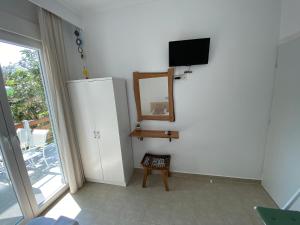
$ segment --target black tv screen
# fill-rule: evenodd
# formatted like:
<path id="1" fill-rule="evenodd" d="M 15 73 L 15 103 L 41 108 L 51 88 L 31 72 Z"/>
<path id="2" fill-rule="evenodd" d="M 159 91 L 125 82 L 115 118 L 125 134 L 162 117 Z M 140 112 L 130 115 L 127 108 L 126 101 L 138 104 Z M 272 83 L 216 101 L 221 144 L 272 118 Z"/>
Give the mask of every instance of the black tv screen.
<path id="1" fill-rule="evenodd" d="M 169 65 L 170 67 L 181 66 L 189 66 L 194 65 L 207 64 L 208 62 L 209 56 L 210 38 L 205 38 L 201 39 L 195 39 L 187 40 L 175 41 L 169 42 Z"/>

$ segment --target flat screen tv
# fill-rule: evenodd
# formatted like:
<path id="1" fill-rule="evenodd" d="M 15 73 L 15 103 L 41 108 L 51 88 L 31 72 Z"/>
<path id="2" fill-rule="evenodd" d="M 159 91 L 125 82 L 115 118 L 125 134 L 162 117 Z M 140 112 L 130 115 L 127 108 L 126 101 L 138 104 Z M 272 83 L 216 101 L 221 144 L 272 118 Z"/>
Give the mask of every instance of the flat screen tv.
<path id="1" fill-rule="evenodd" d="M 182 66 L 187 66 L 204 64 L 208 64 L 209 55 L 210 39 L 211 38 L 205 38 L 201 39 L 197 39 L 185 40 L 175 41 L 169 42 L 169 66 L 171 67 Z"/>

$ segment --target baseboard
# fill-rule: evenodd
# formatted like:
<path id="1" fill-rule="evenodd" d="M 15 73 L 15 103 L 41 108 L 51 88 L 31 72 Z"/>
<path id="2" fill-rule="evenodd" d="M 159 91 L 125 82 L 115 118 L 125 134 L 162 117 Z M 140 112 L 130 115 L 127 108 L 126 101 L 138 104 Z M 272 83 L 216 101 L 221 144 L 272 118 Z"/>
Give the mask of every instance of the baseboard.
<path id="1" fill-rule="evenodd" d="M 240 178 L 234 177 L 221 176 L 202 174 L 188 173 L 184 172 L 172 171 L 171 170 L 172 176 L 176 177 L 187 178 L 201 178 L 206 179 L 210 182 L 217 181 L 217 180 L 222 181 L 220 180 L 228 181 L 244 183 L 261 184 L 261 180 L 255 179 Z M 134 168 L 135 172 L 139 173 L 143 173 L 143 169 L 141 168 Z M 154 171 L 153 172 L 154 174 L 158 174 L 158 172 Z"/>
<path id="2" fill-rule="evenodd" d="M 277 203 L 270 194 L 264 185 L 262 185 L 263 190 L 265 193 L 272 201 L 277 208 L 280 209 L 279 205 Z"/>
<path id="3" fill-rule="evenodd" d="M 102 180 L 98 180 L 94 179 L 86 178 L 86 181 L 94 183 L 100 183 L 114 185 L 125 187 L 127 186 L 125 182 L 118 182 L 110 181 Z"/>

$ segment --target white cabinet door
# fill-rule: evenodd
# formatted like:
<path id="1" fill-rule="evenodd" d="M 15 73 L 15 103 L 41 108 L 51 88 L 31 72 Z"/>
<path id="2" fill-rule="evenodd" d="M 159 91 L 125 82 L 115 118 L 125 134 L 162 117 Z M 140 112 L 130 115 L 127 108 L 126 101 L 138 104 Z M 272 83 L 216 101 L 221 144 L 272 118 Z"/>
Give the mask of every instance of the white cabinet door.
<path id="1" fill-rule="evenodd" d="M 91 108 L 94 103 L 91 102 L 91 98 L 89 90 L 88 82 L 75 82 L 73 83 L 69 83 L 69 91 L 71 99 L 72 109 L 75 121 L 78 141 L 79 143 L 82 161 L 84 169 L 85 176 L 87 179 L 92 181 L 103 180 L 102 165 L 101 167 L 100 154 L 98 144 L 98 140 L 94 136 L 95 127 L 95 123 L 93 119 Z"/>
<path id="2" fill-rule="evenodd" d="M 99 145 L 100 149 L 102 166 L 103 172 L 104 180 L 110 183 L 120 184 L 124 184 L 124 176 L 120 143 L 119 136 L 117 115 L 113 88 L 113 84 L 112 80 L 107 80 L 105 81 L 97 81 L 89 82 L 89 88 L 90 96 L 92 96 L 93 102 L 92 106 L 94 119 L 96 126 L 96 130 L 100 132 Z"/>

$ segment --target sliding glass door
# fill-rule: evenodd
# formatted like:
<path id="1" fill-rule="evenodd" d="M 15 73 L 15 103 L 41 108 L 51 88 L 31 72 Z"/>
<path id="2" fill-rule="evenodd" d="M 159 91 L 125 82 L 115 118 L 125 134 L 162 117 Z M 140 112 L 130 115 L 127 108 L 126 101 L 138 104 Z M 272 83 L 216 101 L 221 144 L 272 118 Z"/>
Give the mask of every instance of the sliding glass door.
<path id="1" fill-rule="evenodd" d="M 15 224 L 25 216 L 20 207 L 23 203 L 18 203 L 18 198 L 13 186 L 10 181 L 11 174 L 13 180 L 19 179 L 23 181 L 15 185 L 22 185 L 26 194 L 20 198 L 28 201 L 33 214 L 37 214 L 43 209 L 66 188 L 66 182 L 64 178 L 59 151 L 55 138 L 55 130 L 51 123 L 55 118 L 51 117 L 51 113 L 46 88 L 46 80 L 42 73 L 41 64 L 40 50 L 35 48 L 21 46 L 5 43 L 0 41 L 0 63 L 2 66 L 2 74 L 0 74 L 0 90 L 2 94 L 0 100 L 2 111 L 0 113 L 3 118 L 5 126 L 7 130 L 7 135 L 12 151 L 14 158 L 6 160 L 0 154 L 0 224 L 4 224 L 1 220 L 1 210 L 6 208 L 10 214 L 4 214 L 12 220 L 6 224 Z M 16 173 L 10 174 L 7 170 L 5 165 L 15 163 L 18 169 Z M 5 198 L 1 199 L 1 183 L 7 188 L 3 188 L 3 197 L 11 196 L 5 204 Z M 7 153 L 10 150 L 4 149 Z"/>
<path id="2" fill-rule="evenodd" d="M 5 102 L 1 101 L 5 96 L 5 91 L 1 87 L 3 83 L 1 68 L 0 69 L 0 224 L 9 225 L 23 223 L 34 215 L 28 198 L 23 180 L 21 176 L 12 144 L 12 140 L 10 136 L 4 114 L 5 114 Z"/>

